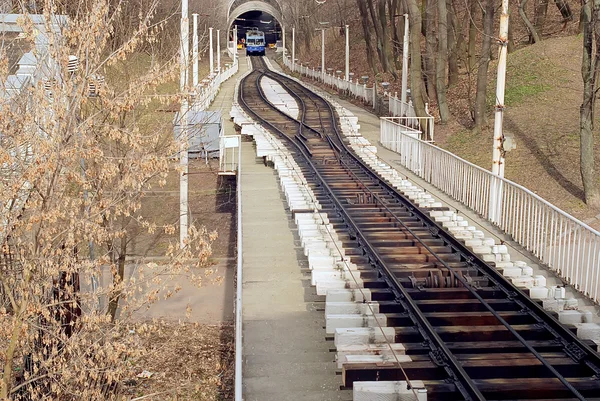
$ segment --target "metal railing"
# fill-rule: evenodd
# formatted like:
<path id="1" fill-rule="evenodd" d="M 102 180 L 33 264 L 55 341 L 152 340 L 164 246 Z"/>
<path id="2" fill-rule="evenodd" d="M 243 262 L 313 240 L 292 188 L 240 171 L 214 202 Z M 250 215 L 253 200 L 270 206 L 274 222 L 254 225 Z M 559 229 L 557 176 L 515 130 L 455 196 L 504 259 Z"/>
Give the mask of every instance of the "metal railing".
<path id="1" fill-rule="evenodd" d="M 237 57 L 236 60 L 227 68 L 215 74 L 209 75 L 196 89 L 196 93 L 192 107 L 196 110 L 207 110 L 217 95 L 219 91 L 221 84 L 236 74 L 239 68 Z"/>
<path id="2" fill-rule="evenodd" d="M 358 79 L 355 81 L 351 80 L 349 81 L 330 73 L 315 70 L 297 63 L 292 63 L 291 59 L 287 57 L 283 57 L 284 65 L 291 70 L 305 76 L 312 78 L 340 91 L 345 92 L 369 105 L 376 106 L 376 86 L 369 87 L 365 84 L 359 84 Z"/>
<path id="3" fill-rule="evenodd" d="M 235 174 L 238 170 L 240 161 L 239 157 L 239 153 L 241 146 L 241 135 L 225 135 L 222 127 L 222 131 L 219 137 L 219 174 Z"/>
<path id="4" fill-rule="evenodd" d="M 422 131 L 425 135 L 419 139 L 434 141 L 434 119 L 426 109 L 427 117 L 419 117 L 418 118 L 411 101 L 405 102 L 398 98 L 397 94 L 388 94 L 388 98 L 389 112 L 390 116 L 402 118 L 399 123 Z"/>
<path id="5" fill-rule="evenodd" d="M 561 210 L 527 189 L 506 179 L 501 178 L 482 168 L 466 161 L 449 152 L 414 137 L 414 133 L 391 118 L 381 118 L 381 145 L 400 154 L 399 163 L 426 181 L 487 219 L 502 230 L 547 265 L 563 279 L 595 302 L 599 302 L 600 282 L 600 233 L 592 228 Z"/>

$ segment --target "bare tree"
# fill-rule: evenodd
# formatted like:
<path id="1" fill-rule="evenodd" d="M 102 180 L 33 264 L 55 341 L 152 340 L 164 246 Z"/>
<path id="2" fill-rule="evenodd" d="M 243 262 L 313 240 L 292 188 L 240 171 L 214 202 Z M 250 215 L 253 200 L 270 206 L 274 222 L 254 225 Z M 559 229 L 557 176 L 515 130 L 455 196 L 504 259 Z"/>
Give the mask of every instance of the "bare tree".
<path id="1" fill-rule="evenodd" d="M 475 128 L 479 130 L 483 128 L 487 121 L 486 109 L 487 95 L 488 70 L 490 58 L 490 52 L 492 39 L 494 18 L 495 4 L 495 0 L 486 0 L 484 14 L 484 26 L 482 43 L 480 60 L 478 65 L 476 94 L 475 105 Z"/>
<path id="2" fill-rule="evenodd" d="M 142 216 L 139 212 L 146 193 L 151 187 L 164 185 L 177 144 L 172 140 L 172 123 L 156 124 L 149 133 L 141 118 L 154 103 L 173 103 L 180 95 L 160 96 L 155 92 L 158 86 L 172 81 L 177 75 L 177 57 L 152 64 L 136 64 L 141 70 L 125 82 L 111 81 L 109 72 L 120 62 L 139 58 L 149 42 L 154 41 L 165 20 L 155 20 L 156 1 L 138 14 L 136 28 L 116 46 L 112 41 L 118 11 L 106 0 L 79 3 L 68 24 L 61 25 L 59 31 L 52 31 L 50 10 L 60 9 L 60 4 L 46 0 L 44 6 L 48 41 L 45 49 L 37 48 L 38 71 L 44 78 L 16 93 L 0 86 L 0 129 L 2 133 L 0 155 L 4 163 L 0 184 L 2 230 L 0 236 L 0 336 L 6 348 L 0 356 L 0 399 L 106 400 L 118 398 L 118 384 L 128 368 L 128 362 L 138 351 L 133 342 L 122 334 L 132 315 L 139 308 L 178 290 L 166 282 L 175 275 L 187 276 L 197 282 L 203 274 L 198 270 L 208 258 L 212 236 L 203 229 L 191 228 L 190 241 L 184 250 L 175 240 L 161 265 L 142 260 L 135 264 L 136 274 L 126 274 L 124 265 L 127 245 L 135 227 L 149 233 L 159 231 L 171 236 L 175 231 L 174 224 L 158 224 L 152 216 Z M 40 27 L 25 15 L 20 22 L 26 39 L 34 48 Z M 0 80 L 7 83 L 7 70 L 2 70 Z M 95 244 L 95 257 L 88 250 L 89 244 Z M 115 319 L 117 307 L 121 310 L 120 319 Z M 107 284 L 95 279 L 106 276 Z M 103 307 L 98 299 L 109 300 Z"/>
<path id="3" fill-rule="evenodd" d="M 422 23 L 420 10 L 416 0 L 406 0 L 408 10 L 411 29 L 410 30 L 410 52 L 411 56 L 410 65 L 410 75 L 411 97 L 417 116 L 424 117 L 427 115 L 425 108 L 424 93 L 424 87 L 423 74 L 421 60 L 421 27 Z"/>
<path id="4" fill-rule="evenodd" d="M 582 104 L 580 108 L 580 168 L 583 184 L 586 203 L 591 207 L 600 208 L 600 192 L 596 170 L 594 154 L 594 111 L 598 79 L 598 73 L 600 69 L 600 0 L 585 0 L 582 9 L 583 41 L 582 76 L 584 87 Z"/>
<path id="5" fill-rule="evenodd" d="M 436 79 L 438 100 L 441 122 L 446 123 L 450 116 L 446 94 L 446 87 L 448 64 L 448 40 L 447 36 L 448 30 L 448 20 L 447 15 L 446 0 L 438 0 L 438 45 L 436 71 Z"/>

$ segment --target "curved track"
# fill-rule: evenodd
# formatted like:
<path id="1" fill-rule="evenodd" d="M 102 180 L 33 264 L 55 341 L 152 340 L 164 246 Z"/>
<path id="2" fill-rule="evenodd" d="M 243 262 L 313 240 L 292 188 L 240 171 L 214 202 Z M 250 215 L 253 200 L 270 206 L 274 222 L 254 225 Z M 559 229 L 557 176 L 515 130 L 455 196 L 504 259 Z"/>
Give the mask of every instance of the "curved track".
<path id="1" fill-rule="evenodd" d="M 284 138 L 341 239 L 347 254 L 358 267 L 365 285 L 386 315 L 388 325 L 396 328 L 394 342 L 403 343 L 413 362 L 392 365 L 344 364 L 343 385 L 351 388 L 353 381 L 398 380 L 422 380 L 427 388 L 429 400 L 567 400 L 600 399 L 600 357 L 589 342 L 582 341 L 526 295 L 439 226 L 431 218 L 369 169 L 348 147 L 340 131 L 337 116 L 329 103 L 297 82 L 267 69 L 261 58 L 253 58 L 254 70 L 240 83 L 239 102 L 250 115 L 273 133 Z M 264 97 L 259 81 L 266 76 L 278 82 L 296 99 L 300 109 L 298 121 L 280 112 Z"/>

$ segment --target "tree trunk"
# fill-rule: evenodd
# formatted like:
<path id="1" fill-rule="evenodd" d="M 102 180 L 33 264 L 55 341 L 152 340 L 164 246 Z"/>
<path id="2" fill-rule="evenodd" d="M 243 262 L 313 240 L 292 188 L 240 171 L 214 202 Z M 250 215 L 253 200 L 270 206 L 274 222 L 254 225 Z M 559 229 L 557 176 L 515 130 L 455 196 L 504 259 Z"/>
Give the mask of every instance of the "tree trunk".
<path id="1" fill-rule="evenodd" d="M 555 4 L 559 10 L 563 18 L 563 22 L 573 21 L 573 14 L 568 3 L 564 0 L 554 0 Z"/>
<path id="2" fill-rule="evenodd" d="M 529 32 L 530 38 L 530 43 L 536 43 L 540 41 L 540 39 L 538 33 L 528 18 L 525 12 L 525 8 L 528 0 L 521 0 L 519 7 L 519 13 L 525 24 Z"/>
<path id="3" fill-rule="evenodd" d="M 467 67 L 469 72 L 473 72 L 476 66 L 476 47 L 477 33 L 476 18 L 478 9 L 479 9 L 477 0 L 471 0 L 470 5 L 469 16 L 470 14 L 469 23 L 469 37 L 467 59 Z"/>
<path id="4" fill-rule="evenodd" d="M 477 73 L 477 81 L 475 107 L 475 127 L 477 130 L 481 130 L 487 122 L 486 110 L 488 71 L 490 57 L 491 41 L 493 30 L 493 22 L 495 8 L 494 5 L 494 0 L 486 0 L 484 15 L 484 30 L 483 35 L 481 56 Z"/>
<path id="5" fill-rule="evenodd" d="M 372 46 L 371 30 L 370 28 L 368 11 L 364 0 L 356 0 L 358 8 L 360 13 L 364 36 L 366 48 L 366 54 L 368 62 L 374 74 L 377 74 L 379 70 L 375 58 L 375 53 Z"/>
<path id="6" fill-rule="evenodd" d="M 421 46 L 420 42 L 421 36 L 421 12 L 416 0 L 406 0 L 409 15 L 410 27 L 410 52 L 411 56 L 410 61 L 410 72 L 411 100 L 417 116 L 422 117 L 426 116 L 425 104 L 423 91 L 424 87 L 421 62 Z"/>
<path id="7" fill-rule="evenodd" d="M 600 65 L 600 0 L 594 0 L 592 9 L 592 0 L 588 0 L 583 3 L 582 11 L 583 39 L 582 76 L 584 87 L 582 104 L 580 108 L 580 168 L 583 184 L 586 204 L 591 207 L 600 208 L 600 192 L 595 170 L 593 130 L 594 126 L 594 111 L 598 69 Z"/>
<path id="8" fill-rule="evenodd" d="M 549 0 L 536 0 L 534 15 L 534 28 L 541 38 L 542 37 L 546 19 L 548 7 Z M 530 43 L 533 38 L 530 37 Z"/>
<path id="9" fill-rule="evenodd" d="M 402 43 L 400 38 L 403 36 L 404 22 L 404 18 L 402 17 L 401 2 L 398 0 L 389 0 L 388 3 L 390 23 L 392 32 L 392 41 L 393 59 L 396 72 L 401 69 L 401 64 L 400 60 L 401 56 L 401 51 Z"/>
<path id="10" fill-rule="evenodd" d="M 367 2 L 373 25 L 375 29 L 377 44 L 377 51 L 383 72 L 388 72 L 390 71 L 388 55 L 389 57 L 389 45 L 387 37 L 387 28 L 385 8 L 385 0 L 368 0 Z M 374 2 L 377 2 L 378 9 L 376 11 Z M 381 8 L 383 8 L 383 21 L 382 18 L 382 13 Z"/>
<path id="11" fill-rule="evenodd" d="M 426 29 L 426 43 L 425 66 L 425 70 L 427 94 L 430 100 L 431 101 L 437 99 L 436 86 L 436 66 L 435 59 L 437 43 L 435 31 L 435 16 L 437 8 L 437 0 L 427 0 L 427 5 L 425 14 L 427 19 L 424 22 Z"/>
<path id="12" fill-rule="evenodd" d="M 113 272 L 113 284 L 115 289 L 110 293 L 110 298 L 108 312 L 111 319 L 111 323 L 115 321 L 118 309 L 120 299 L 122 292 L 121 288 L 124 277 L 125 263 L 126 259 L 127 243 L 127 237 L 125 234 L 124 237 L 120 239 L 120 248 L 118 257 L 117 262 L 116 272 Z"/>
<path id="13" fill-rule="evenodd" d="M 396 70 L 393 66 L 392 55 L 390 44 L 390 35 L 388 31 L 388 26 L 386 18 L 387 13 L 386 10 L 386 0 L 378 0 L 379 12 L 379 16 L 378 20 L 381 24 L 382 40 L 382 46 L 383 56 L 389 72 L 391 73 L 396 81 L 398 77 Z M 390 9 L 390 14 L 393 18 L 394 13 L 394 9 Z"/>
<path id="14" fill-rule="evenodd" d="M 462 40 L 462 35 L 458 26 L 458 20 L 452 4 L 450 0 L 447 0 L 448 20 L 448 66 L 449 70 L 448 79 L 448 85 L 451 87 L 457 84 L 459 76 L 458 56 L 459 46 L 459 41 Z"/>
<path id="15" fill-rule="evenodd" d="M 446 94 L 446 86 L 448 62 L 448 42 L 447 35 L 448 29 L 446 0 L 437 0 L 438 4 L 438 46 L 437 55 L 436 76 L 437 96 L 441 122 L 443 124 L 447 122 L 450 116 Z"/>
<path id="16" fill-rule="evenodd" d="M 508 38 L 507 51 L 508 53 L 512 53 L 515 49 L 514 34 L 514 23 L 509 23 L 508 30 Z M 509 19 L 511 18 L 510 16 Z"/>

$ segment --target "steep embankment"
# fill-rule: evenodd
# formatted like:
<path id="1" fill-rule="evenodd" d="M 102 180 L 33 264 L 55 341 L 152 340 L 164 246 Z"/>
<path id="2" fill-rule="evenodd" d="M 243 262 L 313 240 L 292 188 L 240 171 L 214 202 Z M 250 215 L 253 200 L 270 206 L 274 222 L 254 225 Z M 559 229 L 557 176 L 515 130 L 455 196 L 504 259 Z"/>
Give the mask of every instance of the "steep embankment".
<path id="1" fill-rule="evenodd" d="M 584 204 L 581 179 L 579 171 L 579 108 L 582 98 L 581 60 L 582 48 L 581 37 L 572 37 L 548 39 L 538 44 L 526 47 L 509 55 L 506 95 L 505 132 L 516 137 L 517 149 L 508 154 L 506 160 L 506 177 L 530 189 L 564 210 L 586 221 L 596 227 L 600 226 L 599 219 L 594 218 L 600 211 L 591 210 Z M 490 128 L 485 135 L 479 135 L 463 130 L 447 136 L 441 145 L 456 154 L 485 168 L 490 168 L 491 148 Z M 490 82 L 489 105 L 494 104 L 495 82 Z M 596 134 L 596 154 L 600 157 L 600 135 Z"/>

